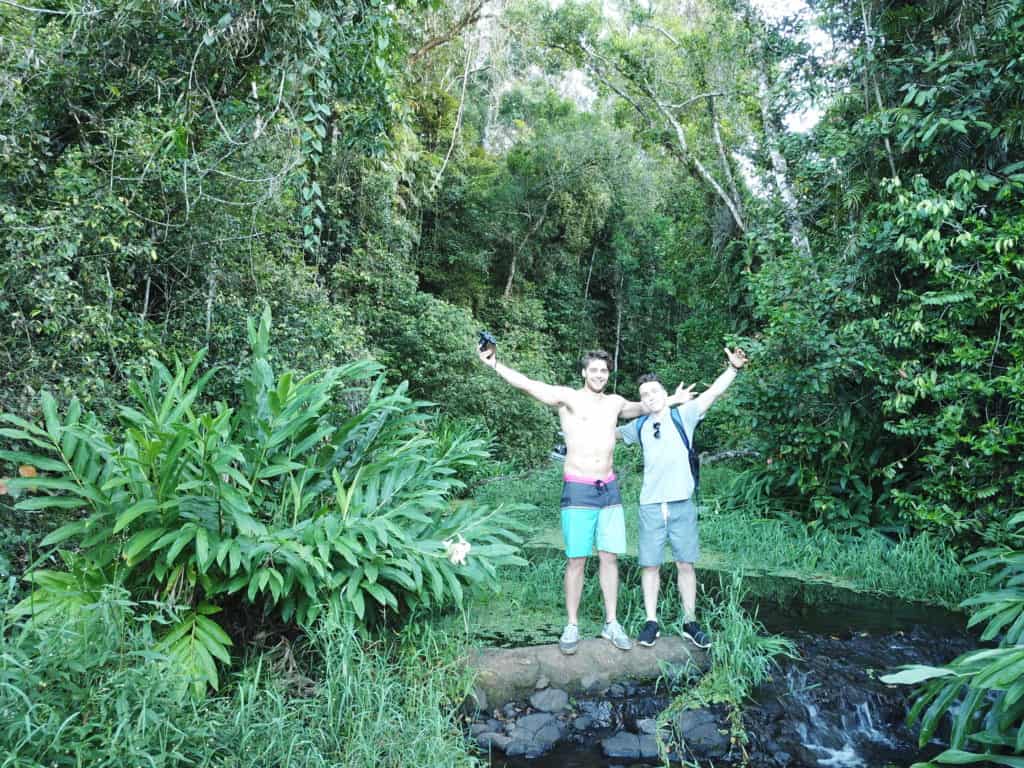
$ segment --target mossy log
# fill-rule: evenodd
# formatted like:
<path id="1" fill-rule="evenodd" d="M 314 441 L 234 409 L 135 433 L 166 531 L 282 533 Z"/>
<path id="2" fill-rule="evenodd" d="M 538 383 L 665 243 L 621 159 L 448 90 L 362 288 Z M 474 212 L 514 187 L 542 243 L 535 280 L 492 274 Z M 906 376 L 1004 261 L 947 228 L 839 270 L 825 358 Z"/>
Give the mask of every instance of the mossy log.
<path id="1" fill-rule="evenodd" d="M 540 684 L 562 689 L 572 695 L 595 695 L 604 691 L 613 683 L 627 681 L 652 681 L 664 674 L 680 674 L 690 670 L 700 673 L 708 668 L 708 655 L 680 637 L 662 637 L 652 649 L 636 645 L 631 651 L 620 651 L 603 639 L 581 640 L 576 653 L 570 656 L 562 655 L 556 643 L 508 649 L 486 648 L 471 655 L 470 663 L 477 673 L 476 682 L 470 705 L 483 710 L 493 710 L 510 701 L 527 698 Z"/>

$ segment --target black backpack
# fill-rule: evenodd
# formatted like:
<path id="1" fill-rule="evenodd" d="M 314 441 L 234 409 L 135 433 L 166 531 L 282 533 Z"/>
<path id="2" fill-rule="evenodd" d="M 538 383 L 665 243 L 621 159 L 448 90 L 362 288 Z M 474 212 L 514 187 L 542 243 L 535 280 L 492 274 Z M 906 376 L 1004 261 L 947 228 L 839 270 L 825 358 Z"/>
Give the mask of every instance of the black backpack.
<path id="1" fill-rule="evenodd" d="M 697 490 L 699 485 L 700 463 L 699 456 L 687 437 L 681 417 L 677 409 L 673 407 L 670 410 L 671 419 L 679 434 L 687 451 L 689 464 L 694 483 L 693 497 L 697 496 Z M 650 413 L 639 417 L 637 424 L 637 430 L 638 438 L 642 449 L 642 429 L 646 422 L 650 417 Z"/>

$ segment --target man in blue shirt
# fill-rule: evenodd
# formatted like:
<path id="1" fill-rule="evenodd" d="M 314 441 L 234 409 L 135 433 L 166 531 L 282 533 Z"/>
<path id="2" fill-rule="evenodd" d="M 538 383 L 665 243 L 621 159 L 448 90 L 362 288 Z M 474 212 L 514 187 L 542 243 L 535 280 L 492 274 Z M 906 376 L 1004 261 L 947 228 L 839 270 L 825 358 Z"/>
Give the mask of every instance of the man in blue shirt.
<path id="1" fill-rule="evenodd" d="M 725 349 L 729 367 L 701 395 L 679 407 L 673 417 L 666 390 L 655 373 L 646 374 L 638 379 L 640 398 L 649 415 L 634 420 L 618 428 L 619 434 L 627 444 L 641 443 L 644 457 L 644 475 L 640 498 L 638 559 L 642 569 L 641 579 L 647 621 L 638 637 L 639 644 L 650 648 L 660 634 L 657 619 L 657 603 L 660 584 L 660 571 L 666 541 L 670 544 L 677 567 L 677 584 L 684 610 L 683 636 L 702 648 L 710 647 L 710 640 L 695 618 L 696 578 L 694 566 L 699 554 L 697 510 L 693 500 L 696 484 L 689 460 L 694 430 L 709 408 L 727 389 L 747 362 L 746 354 L 739 348 L 733 351 Z"/>

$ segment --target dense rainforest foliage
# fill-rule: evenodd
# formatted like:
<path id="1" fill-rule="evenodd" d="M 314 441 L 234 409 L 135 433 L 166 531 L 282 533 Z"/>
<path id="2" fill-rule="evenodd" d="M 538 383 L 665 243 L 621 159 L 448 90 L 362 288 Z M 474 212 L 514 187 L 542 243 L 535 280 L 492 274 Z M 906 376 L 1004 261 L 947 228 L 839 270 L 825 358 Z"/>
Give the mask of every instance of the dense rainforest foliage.
<path id="1" fill-rule="evenodd" d="M 499 334 L 502 357 L 531 375 L 572 383 L 579 351 L 602 345 L 618 360 L 616 388 L 631 396 L 634 375 L 654 367 L 670 380 L 709 382 L 725 340 L 745 342 L 758 359 L 732 410 L 706 428 L 706 443 L 756 449 L 764 461 L 746 475 L 739 492 L 783 501 L 807 520 L 851 531 L 870 524 L 892 531 L 932 530 L 963 546 L 1007 538 L 1006 519 L 1020 497 L 1020 236 L 1022 111 L 1021 16 L 1019 2 L 817 2 L 812 10 L 830 42 L 809 46 L 805 20 L 766 21 L 744 3 L 625 4 L 611 17 L 592 4 L 471 3 L 443 7 L 369 2 L 236 4 L 141 2 L 2 9 L 0 304 L 3 409 L 31 418 L 43 390 L 108 416 L 152 359 L 189 358 L 199 346 L 231 372 L 246 368 L 245 320 L 273 308 L 278 358 L 301 372 L 371 356 L 450 417 L 500 435 L 500 455 L 521 465 L 537 462 L 557 439 L 552 417 L 526 400 L 508 408 L 508 393 L 472 365 L 472 334 L 483 326 Z M 809 106 L 822 110 L 817 125 L 801 134 L 784 129 L 785 117 Z M 207 394 L 227 398 L 232 382 L 223 378 Z"/>
<path id="2" fill-rule="evenodd" d="M 502 361 L 545 381 L 573 384 L 581 351 L 602 346 L 616 359 L 615 391 L 635 398 L 634 377 L 654 368 L 665 381 L 708 384 L 721 369 L 723 344 L 742 344 L 754 361 L 728 400 L 701 428 L 704 449 L 742 449 L 751 456 L 732 488 L 737 497 L 849 536 L 873 527 L 892 538 L 926 532 L 961 553 L 1012 551 L 1024 494 L 1024 324 L 1024 1 L 1012 0 L 815 0 L 801 15 L 779 19 L 742 0 L 543 2 L 538 0 L 210 2 L 143 0 L 0 2 L 0 414 L 0 570 L 18 573 L 42 539 L 65 546 L 68 571 L 36 571 L 36 585 L 72 577 L 95 600 L 113 580 L 134 601 L 155 593 L 182 599 L 167 651 L 192 654 L 202 684 L 214 684 L 231 639 L 209 618 L 230 595 L 288 620 L 312 621 L 320 596 L 341 589 L 363 621 L 366 604 L 406 613 L 423 603 L 459 602 L 463 585 L 494 579 L 494 566 L 514 560 L 515 533 L 468 508 L 456 526 L 433 515 L 484 475 L 537 465 L 558 441 L 555 416 L 498 381 L 474 359 L 475 332 L 493 331 Z M 491 549 L 472 574 L 445 567 L 460 524 L 483 520 Z M 346 550 L 325 546 L 352 505 L 356 530 Z M 808 109 L 818 119 L 799 132 L 788 125 Z"/>

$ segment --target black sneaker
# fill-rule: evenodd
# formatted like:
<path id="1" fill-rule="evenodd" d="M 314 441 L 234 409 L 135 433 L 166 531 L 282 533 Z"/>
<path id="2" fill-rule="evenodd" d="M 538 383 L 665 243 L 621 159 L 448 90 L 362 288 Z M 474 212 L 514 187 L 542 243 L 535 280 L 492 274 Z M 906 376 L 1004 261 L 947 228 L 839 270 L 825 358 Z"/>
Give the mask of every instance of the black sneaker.
<path id="1" fill-rule="evenodd" d="M 637 641 L 641 646 L 652 647 L 655 645 L 657 639 L 660 635 L 659 626 L 656 621 L 650 620 L 646 622 L 638 636 Z"/>
<path id="2" fill-rule="evenodd" d="M 710 638 L 696 621 L 684 623 L 682 635 L 683 638 L 691 641 L 697 648 L 705 649 L 709 648 L 711 644 Z"/>

